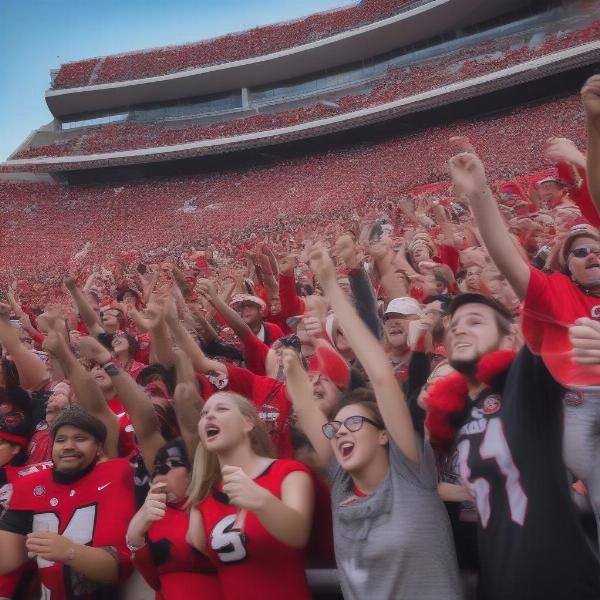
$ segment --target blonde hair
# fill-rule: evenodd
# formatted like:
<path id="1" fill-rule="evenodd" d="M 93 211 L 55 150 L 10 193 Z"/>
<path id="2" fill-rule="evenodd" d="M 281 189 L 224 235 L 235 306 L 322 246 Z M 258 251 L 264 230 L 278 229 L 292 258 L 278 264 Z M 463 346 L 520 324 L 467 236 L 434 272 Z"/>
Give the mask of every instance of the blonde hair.
<path id="1" fill-rule="evenodd" d="M 188 498 L 188 506 L 202 502 L 221 478 L 221 471 L 216 453 L 207 451 L 203 444 L 199 443 L 196 450 L 193 463 L 191 481 L 187 492 Z M 263 457 L 276 458 L 276 453 L 270 437 L 264 426 L 258 417 L 253 405 L 244 397 L 239 394 L 228 392 L 219 392 L 210 397 L 213 398 L 221 396 L 233 400 L 242 416 L 250 420 L 253 427 L 248 436 L 250 440 L 252 452 L 258 456 Z"/>

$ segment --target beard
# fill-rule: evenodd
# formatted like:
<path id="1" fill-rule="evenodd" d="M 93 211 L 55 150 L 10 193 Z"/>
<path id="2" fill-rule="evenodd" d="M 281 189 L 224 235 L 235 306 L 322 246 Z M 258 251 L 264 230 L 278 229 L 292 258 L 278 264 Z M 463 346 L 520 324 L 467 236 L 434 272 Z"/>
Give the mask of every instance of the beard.
<path id="1" fill-rule="evenodd" d="M 476 374 L 479 361 L 479 358 L 480 357 L 468 360 L 455 360 L 449 359 L 448 364 L 458 372 L 464 375 L 468 378 L 473 378 Z"/>

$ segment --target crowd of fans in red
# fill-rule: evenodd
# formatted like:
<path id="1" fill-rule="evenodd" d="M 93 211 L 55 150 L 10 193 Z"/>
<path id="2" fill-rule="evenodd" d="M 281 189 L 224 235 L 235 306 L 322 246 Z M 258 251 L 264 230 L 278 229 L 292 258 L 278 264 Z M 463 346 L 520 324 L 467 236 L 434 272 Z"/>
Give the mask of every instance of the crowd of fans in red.
<path id="1" fill-rule="evenodd" d="M 214 139 L 288 127 L 383 104 L 430 90 L 458 81 L 462 81 L 483 75 L 564 49 L 576 46 L 597 39 L 600 33 L 600 21 L 596 21 L 586 27 L 566 34 L 552 33 L 542 42 L 531 48 L 521 34 L 488 41 L 417 64 L 392 69 L 366 94 L 345 96 L 325 105 L 320 103 L 288 111 L 244 117 L 210 125 L 199 125 L 182 128 L 167 127 L 160 123 L 116 123 L 85 130 L 76 136 L 71 136 L 66 140 L 21 151 L 12 158 L 19 159 L 94 154 L 180 144 L 209 139 Z M 517 37 L 520 43 L 518 48 L 514 48 Z"/>
<path id="2" fill-rule="evenodd" d="M 5 267 L 0 283 L 0 597 L 86 600 L 91 597 L 179 600 L 186 597 L 310 600 L 307 566 L 335 568 L 344 598 L 408 598 L 463 600 L 478 596 L 487 600 L 595 600 L 600 593 L 600 564 L 593 546 L 600 530 L 600 481 L 595 477 L 600 399 L 597 386 L 600 361 L 600 75 L 586 81 L 581 94 L 512 110 L 503 116 L 453 124 L 370 145 L 359 145 L 255 167 L 183 178 L 91 185 L 0 184 L 0 206 L 4 217 L 0 256 Z M 134 568 L 143 578 L 127 594 Z"/>
<path id="3" fill-rule="evenodd" d="M 282 161 L 275 165 L 246 170 L 143 182 L 64 187 L 56 185 L 20 183 L 0 183 L 0 196 L 4 219 L 0 251 L 4 264 L 15 265 L 15 270 L 34 279 L 58 277 L 68 257 L 88 240 L 92 242 L 94 259 L 118 254 L 118 249 L 126 248 L 139 252 L 154 250 L 163 255 L 181 250 L 180 239 L 194 240 L 201 244 L 221 239 L 244 240 L 272 231 L 297 231 L 299 226 L 313 230 L 316 221 L 345 219 L 369 200 L 392 200 L 425 184 L 442 184 L 447 178 L 445 160 L 448 150 L 447 140 L 458 129 L 471 139 L 490 166 L 492 181 L 505 181 L 549 167 L 540 150 L 545 140 L 553 134 L 570 138 L 581 148 L 584 144 L 585 125 L 576 95 L 524 108 L 520 107 L 506 115 L 437 127 L 377 144 L 350 147 L 325 154 Z M 525 129 L 530 132 L 525 143 L 520 133 Z"/>
<path id="4" fill-rule="evenodd" d="M 256 28 L 245 32 L 230 34 L 214 39 L 192 44 L 87 60 L 62 65 L 54 80 L 53 89 L 59 89 L 130 80 L 163 75 L 189 69 L 259 56 L 319 40 L 326 37 L 389 17 L 412 4 L 410 0 L 363 0 L 356 6 L 324 13 L 318 13 L 297 21 Z"/>

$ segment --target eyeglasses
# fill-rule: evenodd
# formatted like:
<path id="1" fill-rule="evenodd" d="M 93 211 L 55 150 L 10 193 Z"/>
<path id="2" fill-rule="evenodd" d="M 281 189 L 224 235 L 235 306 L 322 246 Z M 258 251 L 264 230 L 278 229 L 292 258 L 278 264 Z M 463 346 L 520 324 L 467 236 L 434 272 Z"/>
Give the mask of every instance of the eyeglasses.
<path id="1" fill-rule="evenodd" d="M 348 431 L 355 432 L 359 430 L 363 427 L 364 422 L 369 423 L 378 429 L 382 429 L 380 425 L 374 421 L 366 417 L 359 415 L 354 415 L 346 418 L 343 422 L 334 420 L 327 423 L 322 426 L 322 431 L 326 438 L 333 439 L 343 424 Z"/>
<path id="2" fill-rule="evenodd" d="M 586 246 L 584 247 L 579 247 L 572 250 L 571 253 L 574 256 L 578 258 L 585 258 L 591 254 L 596 254 L 594 255 L 600 256 L 600 247 L 590 247 Z"/>

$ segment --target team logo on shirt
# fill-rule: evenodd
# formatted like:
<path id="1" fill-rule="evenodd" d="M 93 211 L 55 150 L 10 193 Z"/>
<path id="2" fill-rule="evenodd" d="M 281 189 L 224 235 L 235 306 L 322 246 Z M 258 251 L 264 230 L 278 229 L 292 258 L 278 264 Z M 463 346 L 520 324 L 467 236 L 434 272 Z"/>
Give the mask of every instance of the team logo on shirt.
<path id="1" fill-rule="evenodd" d="M 583 394 L 575 390 L 569 390 L 564 394 L 563 399 L 566 406 L 572 407 L 576 407 L 582 405 L 584 401 Z"/>
<path id="2" fill-rule="evenodd" d="M 501 406 L 500 396 L 496 395 L 491 395 L 486 398 L 483 402 L 482 410 L 484 414 L 489 415 L 496 413 L 500 410 Z"/>
<path id="3" fill-rule="evenodd" d="M 35 486 L 33 489 L 33 493 L 36 497 L 40 497 L 44 495 L 46 492 L 46 490 L 44 486 L 38 485 L 40 486 Z"/>
<path id="4" fill-rule="evenodd" d="M 210 383 L 220 390 L 224 389 L 228 384 L 228 376 L 225 374 L 216 371 L 212 371 L 207 374 L 207 378 Z"/>
<path id="5" fill-rule="evenodd" d="M 591 314 L 592 318 L 597 319 L 599 319 L 600 317 L 600 304 L 596 305 L 591 308 Z"/>
<path id="6" fill-rule="evenodd" d="M 259 408 L 258 412 L 258 416 L 265 426 L 267 430 L 270 433 L 278 430 L 278 420 L 280 416 L 280 410 L 276 407 L 265 403 Z"/>
<path id="7" fill-rule="evenodd" d="M 219 558 L 223 563 L 231 563 L 240 561 L 246 558 L 247 554 L 246 543 L 247 545 L 247 537 L 240 527 L 235 525 L 238 519 L 236 514 L 231 514 L 222 518 L 214 527 L 211 533 L 211 546 Z"/>

